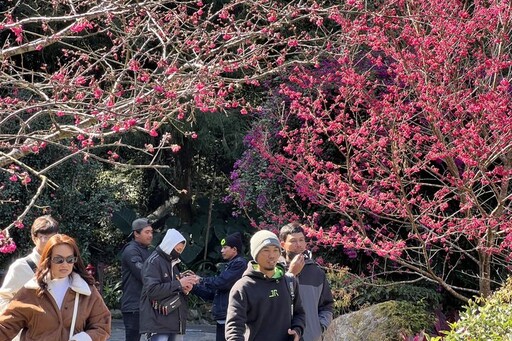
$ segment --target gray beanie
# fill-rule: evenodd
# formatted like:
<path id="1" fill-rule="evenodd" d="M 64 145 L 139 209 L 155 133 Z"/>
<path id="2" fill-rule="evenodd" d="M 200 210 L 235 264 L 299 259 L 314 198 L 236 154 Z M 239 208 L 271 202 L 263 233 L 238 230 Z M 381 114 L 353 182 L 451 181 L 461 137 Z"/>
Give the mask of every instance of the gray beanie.
<path id="1" fill-rule="evenodd" d="M 270 245 L 275 245 L 281 249 L 280 242 L 275 234 L 267 230 L 260 230 L 253 235 L 250 241 L 250 245 L 251 255 L 255 261 L 258 254 L 263 247 Z"/>

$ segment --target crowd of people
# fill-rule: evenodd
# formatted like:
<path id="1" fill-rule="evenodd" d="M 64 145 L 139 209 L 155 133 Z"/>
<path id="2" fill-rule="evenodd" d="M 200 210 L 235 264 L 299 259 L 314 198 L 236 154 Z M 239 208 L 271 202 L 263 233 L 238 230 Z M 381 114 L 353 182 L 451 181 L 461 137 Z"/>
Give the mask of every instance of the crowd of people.
<path id="1" fill-rule="evenodd" d="M 225 263 L 221 272 L 215 276 L 203 277 L 189 270 L 180 272 L 180 256 L 188 244 L 185 237 L 176 229 L 169 229 L 158 246 L 152 250 L 153 228 L 147 217 L 133 220 L 131 239 L 123 248 L 121 254 L 122 288 L 121 308 L 127 341 L 139 341 L 143 334 L 149 341 L 182 341 L 186 332 L 189 294 L 195 295 L 212 302 L 212 316 L 216 323 L 216 341 L 266 340 L 281 341 L 319 341 L 332 320 L 333 298 L 325 273 L 314 260 L 307 246 L 306 235 L 302 226 L 295 222 L 282 226 L 278 235 L 266 230 L 257 231 L 250 239 L 250 262 L 245 259 L 243 238 L 240 232 L 233 233 L 221 240 L 221 255 Z M 31 229 L 32 240 L 35 246 L 31 254 L 17 260 L 9 267 L 0 290 L 0 341 L 20 340 L 57 340 L 94 341 L 107 340 L 111 331 L 111 315 L 95 285 L 95 281 L 84 265 L 77 243 L 72 237 L 59 233 L 58 223 L 49 215 L 35 219 Z"/>

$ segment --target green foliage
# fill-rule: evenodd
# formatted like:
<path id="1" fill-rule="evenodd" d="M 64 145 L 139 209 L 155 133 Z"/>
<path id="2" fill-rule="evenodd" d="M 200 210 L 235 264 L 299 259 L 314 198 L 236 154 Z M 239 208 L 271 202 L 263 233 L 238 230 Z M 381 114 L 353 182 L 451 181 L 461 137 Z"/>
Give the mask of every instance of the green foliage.
<path id="1" fill-rule="evenodd" d="M 187 302 L 189 310 L 189 314 L 188 319 L 191 320 L 209 320 L 212 324 L 216 322 L 212 319 L 211 314 L 212 302 L 206 301 L 199 297 L 191 294 L 187 296 Z M 196 316 L 191 316 L 191 311 L 195 311 Z"/>
<path id="2" fill-rule="evenodd" d="M 43 192 L 36 202 L 36 208 L 30 211 L 23 221 L 25 229 L 12 229 L 10 232 L 18 247 L 17 253 L 10 255 L 1 255 L 0 262 L 5 267 L 15 258 L 27 254 L 34 247 L 30 239 L 30 226 L 36 217 L 43 214 L 51 214 L 60 224 L 60 231 L 76 238 L 80 246 L 82 254 L 86 262 L 98 263 L 115 257 L 122 235 L 109 223 L 112 212 L 117 210 L 121 200 L 116 198 L 116 193 L 123 190 L 108 181 L 102 181 L 103 165 L 92 160 L 85 161 L 78 157 L 63 162 L 60 166 L 49 171 L 47 175 L 56 186 Z M 12 221 L 22 212 L 23 204 L 28 202 L 27 190 L 20 186 L 8 186 L 9 191 L 8 198 L 18 203 L 14 205 L 0 205 L 0 215 L 6 223 Z M 37 159 L 31 160 L 33 164 L 42 164 L 51 163 L 58 154 L 58 151 L 49 149 Z M 39 180 L 35 179 L 25 187 L 35 187 L 39 185 Z"/>
<path id="3" fill-rule="evenodd" d="M 136 213 L 132 210 L 126 207 L 124 207 L 119 210 L 112 213 L 112 223 L 121 230 L 124 235 L 127 236 L 131 233 L 132 229 L 131 224 L 137 217 Z"/>
<path id="4" fill-rule="evenodd" d="M 341 315 L 350 311 L 351 303 L 354 296 L 357 295 L 357 291 L 350 284 L 353 280 L 352 275 L 349 273 L 348 268 L 343 268 L 338 266 L 334 266 L 327 269 L 326 275 L 328 280 L 330 284 L 331 290 L 334 300 L 334 317 Z"/>
<path id="5" fill-rule="evenodd" d="M 391 326 L 390 330 L 399 331 L 405 335 L 412 335 L 421 331 L 431 328 L 435 322 L 435 318 L 433 314 L 429 312 L 426 304 L 422 302 L 390 301 L 379 307 L 381 315 L 387 316 Z"/>
<path id="6" fill-rule="evenodd" d="M 102 295 L 105 303 L 109 309 L 120 309 L 121 298 L 122 294 L 122 285 L 121 274 L 119 264 L 115 264 L 105 268 L 103 282 L 102 291 Z"/>
<path id="7" fill-rule="evenodd" d="M 47 201 L 56 219 L 60 221 L 60 231 L 77 239 L 81 248 L 82 254 L 86 261 L 96 264 L 105 260 L 115 258 L 121 236 L 109 222 L 111 214 L 118 209 L 119 201 L 114 198 L 117 189 L 108 183 L 98 181 L 103 170 L 103 166 L 95 162 L 84 162 L 78 159 L 70 162 L 66 166 L 56 169 L 52 174 L 53 179 L 58 179 L 60 187 L 48 195 Z"/>
<path id="8" fill-rule="evenodd" d="M 442 296 L 433 289 L 427 287 L 409 284 L 388 282 L 383 280 L 379 280 L 369 284 L 362 282 L 360 284 L 357 288 L 358 295 L 353 299 L 352 304 L 356 306 L 363 306 L 389 300 L 394 300 L 414 302 L 425 301 L 429 306 L 436 307 L 441 303 Z"/>
<path id="9" fill-rule="evenodd" d="M 426 286 L 421 286 L 408 284 L 388 282 L 381 280 L 371 283 L 364 279 L 349 272 L 348 268 L 343 268 L 335 266 L 327 270 L 327 276 L 331 286 L 331 290 L 335 299 L 334 314 L 336 316 L 361 309 L 370 305 L 392 300 L 407 302 L 420 302 L 429 307 L 438 307 L 443 296 L 433 289 Z"/>
<path id="10" fill-rule="evenodd" d="M 491 341 L 512 340 L 512 278 L 509 278 L 503 287 L 488 298 L 477 298 L 469 301 L 464 311 L 460 313 L 460 319 L 456 322 L 450 325 L 450 329 L 444 337 L 439 337 L 431 338 L 432 341 L 447 340 L 445 341 L 480 340 Z"/>

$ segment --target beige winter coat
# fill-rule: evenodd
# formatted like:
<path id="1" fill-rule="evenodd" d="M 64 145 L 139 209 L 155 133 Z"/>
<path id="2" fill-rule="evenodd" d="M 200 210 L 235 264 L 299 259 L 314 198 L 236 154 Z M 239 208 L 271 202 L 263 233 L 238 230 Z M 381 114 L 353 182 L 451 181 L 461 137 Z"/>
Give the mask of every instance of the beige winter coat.
<path id="1" fill-rule="evenodd" d="M 106 341 L 110 335 L 111 329 L 111 315 L 96 287 L 88 285 L 77 273 L 72 273 L 70 286 L 64 299 L 60 310 L 51 294 L 47 292 L 38 297 L 36 291 L 38 285 L 35 278 L 26 283 L 24 287 L 20 289 L 0 318 L 0 341 L 10 341 L 22 328 L 21 341 L 65 341 L 69 340 L 84 341 Z M 76 292 L 80 293 L 74 336 L 70 339 L 70 331 Z"/>

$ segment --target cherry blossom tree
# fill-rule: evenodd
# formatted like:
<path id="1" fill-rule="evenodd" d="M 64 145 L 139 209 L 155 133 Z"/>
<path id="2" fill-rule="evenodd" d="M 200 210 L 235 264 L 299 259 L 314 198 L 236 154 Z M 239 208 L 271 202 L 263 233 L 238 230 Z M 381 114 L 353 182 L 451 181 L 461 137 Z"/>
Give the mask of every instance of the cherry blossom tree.
<path id="1" fill-rule="evenodd" d="M 249 149 L 233 174 L 233 196 L 241 207 L 259 207 L 267 218 L 265 224 L 281 224 L 297 217 L 307 221 L 318 243 L 372 254 L 383 260 L 375 267 L 390 273 L 406 274 L 408 279 L 432 281 L 454 296 L 465 301 L 474 294 L 488 295 L 509 268 L 512 248 L 512 85 L 512 14 L 510 1 L 455 1 L 445 0 L 423 1 L 362 1 L 352 0 L 332 10 L 329 17 L 337 27 L 335 42 L 340 53 L 336 58 L 323 58 L 315 65 L 293 65 L 281 81 L 269 86 L 275 97 L 266 104 L 246 141 Z"/>
<path id="2" fill-rule="evenodd" d="M 21 211 L 3 231 L 1 240 L 4 246 L 10 246 L 9 231 L 13 226 L 22 226 L 24 218 L 47 188 L 58 186 L 57 179 L 48 178 L 48 172 L 74 157 L 98 160 L 112 165 L 157 169 L 170 167 L 159 163 L 159 157 L 165 150 L 179 155 L 184 144 L 199 137 L 194 129 L 195 115 L 199 112 L 222 115 L 229 111 L 236 111 L 243 115 L 256 110 L 261 100 L 258 91 L 263 81 L 296 63 L 313 64 L 326 49 L 336 47 L 336 27 L 329 27 L 323 23 L 336 7 L 335 2 L 319 5 L 312 1 L 201 1 L 117 0 L 9 1 L 1 3 L 0 36 L 2 47 L 0 54 L 0 168 L 7 179 L 0 186 L 21 186 L 33 195 Z M 42 155 L 50 147 L 60 150 L 62 157 L 37 169 L 26 162 L 27 156 Z M 155 138 L 156 143 L 137 144 L 128 136 L 135 131 Z M 135 165 L 124 155 L 140 153 L 150 161 Z M 3 191 L 1 205 L 14 205 L 7 191 Z M 175 194 L 188 190 L 178 186 Z"/>

